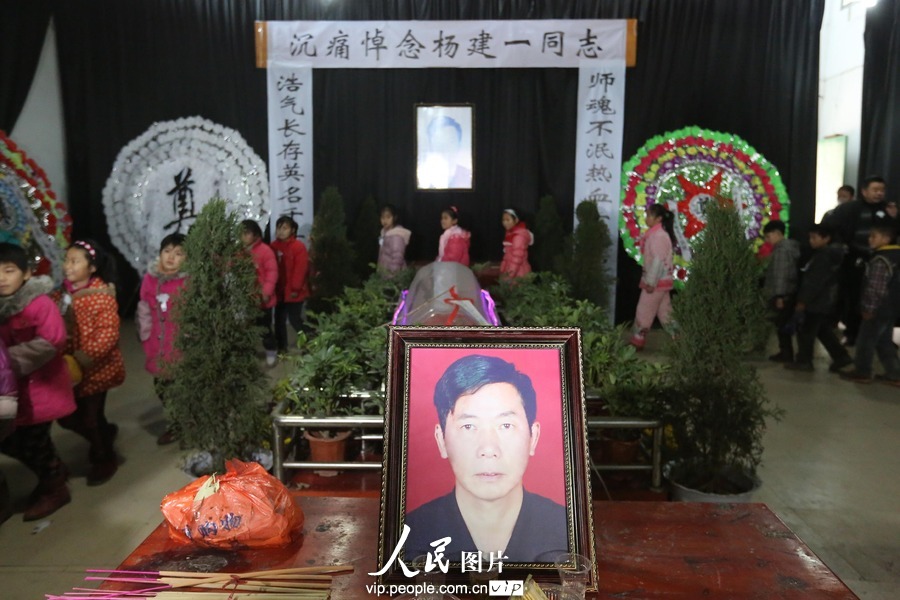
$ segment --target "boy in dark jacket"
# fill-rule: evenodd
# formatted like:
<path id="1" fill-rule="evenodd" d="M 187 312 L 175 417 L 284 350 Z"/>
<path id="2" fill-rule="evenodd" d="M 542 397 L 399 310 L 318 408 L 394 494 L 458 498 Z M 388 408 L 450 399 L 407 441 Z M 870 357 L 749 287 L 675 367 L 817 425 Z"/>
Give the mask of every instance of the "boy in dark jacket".
<path id="1" fill-rule="evenodd" d="M 894 243 L 895 232 L 893 222 L 883 222 L 872 226 L 869 236 L 869 244 L 874 253 L 866 268 L 860 308 L 862 320 L 857 341 L 854 370 L 841 376 L 847 379 L 861 383 L 869 383 L 872 379 L 872 362 L 876 351 L 885 371 L 884 381 L 900 388 L 900 361 L 897 354 L 897 349 L 892 342 L 893 326 L 900 312 L 900 247 Z"/>
<path id="2" fill-rule="evenodd" d="M 769 320 L 775 325 L 779 346 L 779 352 L 769 357 L 771 361 L 789 363 L 793 362 L 794 357 L 792 336 L 783 330 L 792 317 L 797 288 L 798 272 L 798 264 L 800 253 L 799 245 L 796 241 L 785 237 L 786 228 L 784 223 L 774 219 L 763 227 L 764 239 L 773 247 L 765 273 L 764 288 L 770 311 Z"/>
<path id="3" fill-rule="evenodd" d="M 853 362 L 847 351 L 840 343 L 831 326 L 831 317 L 836 307 L 838 288 L 838 277 L 846 249 L 842 244 L 832 243 L 833 235 L 831 228 L 823 225 L 813 225 L 809 231 L 809 241 L 814 253 L 801 271 L 801 282 L 797 297 L 794 319 L 799 325 L 797 330 L 798 348 L 795 362 L 785 364 L 785 368 L 800 371 L 813 371 L 813 348 L 816 337 L 820 340 L 832 359 L 830 370 L 834 372 L 848 366 Z"/>

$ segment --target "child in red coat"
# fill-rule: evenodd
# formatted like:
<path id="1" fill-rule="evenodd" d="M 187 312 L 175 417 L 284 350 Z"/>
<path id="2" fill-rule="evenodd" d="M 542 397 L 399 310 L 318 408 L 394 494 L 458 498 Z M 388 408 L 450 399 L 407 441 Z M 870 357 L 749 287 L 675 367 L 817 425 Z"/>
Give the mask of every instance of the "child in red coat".
<path id="1" fill-rule="evenodd" d="M 500 268 L 501 277 L 516 278 L 521 277 L 531 272 L 531 267 L 528 261 L 528 247 L 532 245 L 534 241 L 533 235 L 524 222 L 520 220 L 514 209 L 504 209 L 502 217 L 502 224 L 506 232 L 503 244 L 504 253 Z"/>
<path id="2" fill-rule="evenodd" d="M 263 345 L 266 352 L 266 361 L 269 366 L 274 366 L 277 361 L 276 344 L 272 331 L 272 310 L 276 303 L 277 299 L 275 291 L 278 279 L 278 265 L 274 251 L 262 239 L 262 232 L 260 226 L 254 220 L 244 220 L 241 224 L 241 241 L 246 249 L 251 253 L 256 269 L 259 288 L 261 314 L 257 320 L 256 324 L 263 329 Z"/>
<path id="3" fill-rule="evenodd" d="M 309 261 L 306 246 L 297 237 L 298 223 L 289 216 L 281 216 L 276 223 L 276 237 L 271 246 L 276 255 L 278 264 L 278 281 L 276 286 L 275 329 L 275 336 L 278 352 L 287 351 L 287 321 L 298 333 L 303 327 L 305 306 L 305 302 L 309 295 L 308 276 Z"/>
<path id="4" fill-rule="evenodd" d="M 89 486 L 99 485 L 109 480 L 117 471 L 118 463 L 113 444 L 118 428 L 106 420 L 105 405 L 108 390 L 121 385 L 125 379 L 125 366 L 119 346 L 120 323 L 114 283 L 115 267 L 112 257 L 93 240 L 75 241 L 67 250 L 64 267 L 65 279 L 62 290 L 54 293 L 66 322 L 68 334 L 66 353 L 72 355 L 83 373 L 81 381 L 75 387 L 77 410 L 70 416 L 59 420 L 60 426 L 74 431 L 87 439 L 90 445 L 88 458 L 92 466 L 86 479 Z"/>
<path id="5" fill-rule="evenodd" d="M 470 237 L 470 232 L 458 226 L 459 218 L 459 210 L 454 206 L 449 206 L 442 211 L 440 221 L 443 232 L 439 241 L 439 252 L 437 262 L 458 262 L 468 267 L 470 263 L 469 257 Z"/>

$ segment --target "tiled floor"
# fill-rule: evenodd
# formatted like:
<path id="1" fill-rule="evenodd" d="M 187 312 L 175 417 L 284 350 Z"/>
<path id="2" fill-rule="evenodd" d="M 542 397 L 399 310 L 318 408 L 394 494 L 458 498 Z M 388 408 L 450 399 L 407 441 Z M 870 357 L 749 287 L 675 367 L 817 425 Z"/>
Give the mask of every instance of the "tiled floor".
<path id="1" fill-rule="evenodd" d="M 764 484 L 756 499 L 769 505 L 860 597 L 875 600 L 896 600 L 900 593 L 900 390 L 878 384 L 862 385 L 845 382 L 825 372 L 826 359 L 820 357 L 816 374 L 786 372 L 775 364 L 759 363 L 760 373 L 771 397 L 788 412 L 781 423 L 773 423 L 767 434 L 762 477 Z M 142 358 L 132 330 L 126 325 L 122 340 L 128 367 L 128 383 L 110 394 L 108 413 L 121 427 L 117 447 L 125 459 L 118 474 L 107 484 L 91 489 L 84 484 L 87 470 L 85 444 L 67 431 L 54 429 L 54 438 L 72 470 L 72 502 L 42 523 L 23 523 L 19 514 L 0 526 L 0 598 L 5 600 L 38 599 L 47 593 L 59 594 L 82 584 L 84 569 L 94 567 L 114 568 L 160 521 L 159 503 L 163 496 L 191 480 L 177 468 L 181 453 L 176 445 L 159 447 L 154 442 L 162 427 L 161 409 L 153 394 L 150 377 L 143 371 Z M 22 501 L 36 482 L 28 471 L 6 457 L 0 457 L 0 467 L 9 479 L 14 497 Z"/>

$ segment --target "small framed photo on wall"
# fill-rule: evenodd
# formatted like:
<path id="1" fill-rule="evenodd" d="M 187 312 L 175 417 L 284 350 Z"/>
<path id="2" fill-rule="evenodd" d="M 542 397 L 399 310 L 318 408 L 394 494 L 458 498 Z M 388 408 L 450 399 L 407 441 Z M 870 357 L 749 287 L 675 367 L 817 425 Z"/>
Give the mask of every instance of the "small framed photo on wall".
<path id="1" fill-rule="evenodd" d="M 449 105 L 431 105 L 419 104 L 415 106 L 416 120 L 416 189 L 421 190 L 474 190 L 474 106 L 469 104 Z"/>

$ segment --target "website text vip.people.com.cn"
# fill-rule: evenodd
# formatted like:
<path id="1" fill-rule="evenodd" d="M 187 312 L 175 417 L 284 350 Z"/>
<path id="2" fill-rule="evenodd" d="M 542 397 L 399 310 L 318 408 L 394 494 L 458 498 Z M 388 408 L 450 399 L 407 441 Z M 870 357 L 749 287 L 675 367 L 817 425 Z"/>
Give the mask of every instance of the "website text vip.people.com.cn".
<path id="1" fill-rule="evenodd" d="M 390 584 L 373 583 L 365 585 L 367 594 L 393 597 L 399 594 L 409 594 L 415 596 L 443 594 L 452 594 L 458 596 L 491 596 L 506 597 L 523 595 L 525 586 L 523 580 L 493 580 L 484 583 L 454 584 L 446 584 L 436 585 L 428 583 Z"/>

